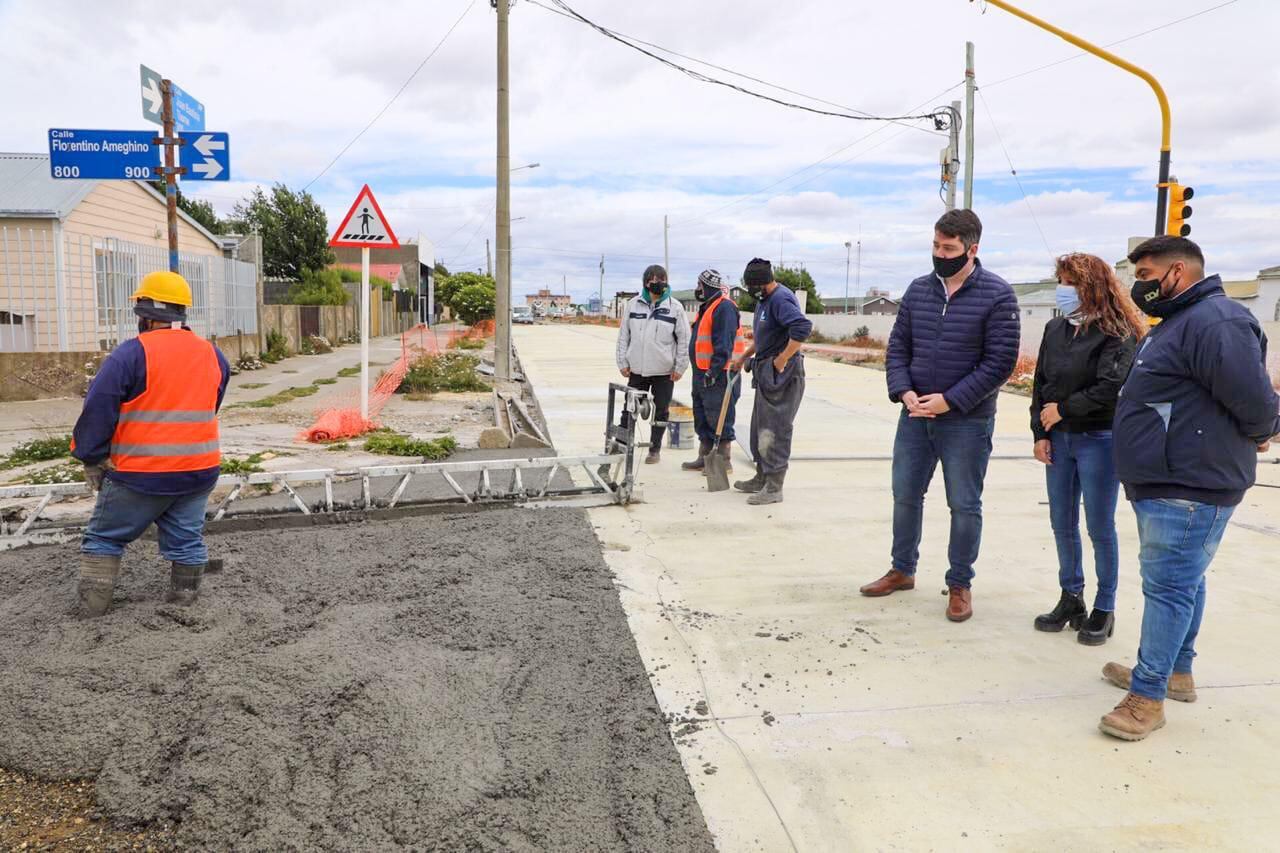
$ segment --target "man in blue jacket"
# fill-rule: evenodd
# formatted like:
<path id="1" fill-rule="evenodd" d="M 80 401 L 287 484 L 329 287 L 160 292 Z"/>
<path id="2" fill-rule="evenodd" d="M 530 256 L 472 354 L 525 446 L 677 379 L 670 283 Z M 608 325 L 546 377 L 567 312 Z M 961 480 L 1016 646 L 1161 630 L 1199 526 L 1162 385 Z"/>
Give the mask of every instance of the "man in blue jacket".
<path id="1" fill-rule="evenodd" d="M 971 210 L 952 210 L 937 220 L 933 241 L 933 272 L 912 282 L 903 297 L 889 341 L 886 360 L 888 390 L 891 401 L 902 405 L 894 446 L 892 473 L 894 504 L 891 572 L 860 589 L 864 596 L 881 596 L 914 588 L 922 529 L 924 497 L 938 463 L 942 464 L 951 519 L 946 580 L 949 591 L 947 618 L 958 623 L 972 616 L 970 587 L 981 542 L 983 485 L 992 446 L 997 394 L 1016 366 L 1021 328 L 1016 297 L 1009 283 L 983 267 L 977 257 L 982 224 Z"/>
<path id="2" fill-rule="evenodd" d="M 741 385 L 728 369 L 732 360 L 744 351 L 739 310 L 730 297 L 729 289 L 718 270 L 708 269 L 699 274 L 695 294 L 700 304 L 689 341 L 689 358 L 694 367 L 691 390 L 695 429 L 699 439 L 699 452 L 697 458 L 682 464 L 682 470 L 705 471 L 707 456 L 712 452 L 717 436 L 716 429 L 725 394 L 730 395 L 718 448 L 727 472 L 732 472 L 731 451 L 735 438 L 736 404 L 740 396 Z"/>
<path id="3" fill-rule="evenodd" d="M 1234 510 L 1255 480 L 1257 457 L 1280 431 L 1280 402 L 1265 369 L 1266 338 L 1252 313 L 1226 296 L 1219 276 L 1204 277 L 1204 257 L 1198 245 L 1182 237 L 1160 236 L 1140 244 L 1128 257 L 1135 266 L 1134 300 L 1143 311 L 1161 321 L 1144 340 L 1120 394 L 1113 429 L 1117 472 L 1137 517 L 1142 582 L 1145 605 L 1136 667 L 1107 663 L 1103 677 L 1128 693 L 1118 706 L 1099 721 L 1102 732 L 1126 740 L 1140 740 L 1165 724 L 1164 698 L 1193 702 L 1196 696 L 1191 667 L 1205 604 L 1205 576 Z"/>
<path id="4" fill-rule="evenodd" d="M 804 359 L 800 349 L 814 327 L 802 312 L 794 292 L 776 282 L 770 261 L 756 257 L 746 267 L 743 278 L 745 287 L 757 301 L 753 322 L 753 342 L 731 366 L 734 371 L 749 363 L 756 391 L 751 420 L 751 452 L 757 468 L 754 478 L 734 483 L 735 488 L 752 494 L 746 502 L 751 505 L 764 505 L 782 502 L 784 480 L 789 464 L 793 426 L 805 389 Z"/>

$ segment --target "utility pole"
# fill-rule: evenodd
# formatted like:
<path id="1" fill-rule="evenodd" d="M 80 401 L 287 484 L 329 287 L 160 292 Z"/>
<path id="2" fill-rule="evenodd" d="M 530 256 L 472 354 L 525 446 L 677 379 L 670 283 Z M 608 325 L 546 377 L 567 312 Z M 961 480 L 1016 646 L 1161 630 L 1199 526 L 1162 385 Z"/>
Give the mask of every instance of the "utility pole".
<path id="1" fill-rule="evenodd" d="M 850 250 L 852 245 L 850 241 L 845 241 L 844 245 L 846 249 L 846 278 L 845 287 L 844 314 L 849 315 L 849 285 L 850 263 Z"/>
<path id="2" fill-rule="evenodd" d="M 956 196 L 956 188 L 959 178 L 959 161 L 960 101 L 953 101 L 951 105 L 951 124 L 949 134 L 950 140 L 944 156 L 944 179 L 946 187 L 946 208 L 949 212 L 955 208 Z"/>
<path id="3" fill-rule="evenodd" d="M 600 310 L 602 317 L 605 313 L 605 309 L 603 299 L 603 290 L 605 271 L 605 256 L 602 254 L 600 262 L 600 283 L 599 294 Z"/>
<path id="4" fill-rule="evenodd" d="M 493 275 L 492 260 L 491 256 L 490 241 L 487 237 L 485 241 L 486 247 L 486 272 L 491 278 Z"/>
<path id="5" fill-rule="evenodd" d="M 856 264 L 855 290 L 861 292 L 860 278 L 861 260 L 861 241 L 859 237 L 856 246 L 857 251 Z M 860 306 L 857 313 L 862 314 L 864 309 Z"/>
<path id="6" fill-rule="evenodd" d="M 1169 176 L 1171 160 L 1171 113 L 1169 103 L 1163 88 L 1152 74 L 1110 52 L 1047 22 L 1021 10 L 1005 0 L 986 0 L 991 4 L 1059 37 L 1072 44 L 1144 80 L 1151 88 L 1157 99 L 1161 115 L 1161 138 L 1155 231 L 1156 236 L 1164 234 L 1167 228 L 1166 216 L 1170 181 Z"/>
<path id="7" fill-rule="evenodd" d="M 669 220 L 667 215 L 664 215 L 664 269 L 667 271 L 668 281 L 671 281 L 671 275 L 669 257 Z"/>
<path id="8" fill-rule="evenodd" d="M 497 187 L 496 210 L 496 241 L 498 254 L 495 307 L 495 380 L 508 382 L 512 377 L 511 354 L 510 212 L 509 98 L 509 65 L 508 42 L 509 0 L 490 0 L 497 12 L 497 146 L 496 169 Z"/>
<path id="9" fill-rule="evenodd" d="M 785 229 L 780 229 L 780 246 L 778 267 L 781 268 L 784 266 L 783 261 L 783 252 L 785 236 Z"/>
<path id="10" fill-rule="evenodd" d="M 172 84 L 168 79 L 163 79 L 161 83 L 162 103 L 162 116 L 165 157 L 165 188 L 167 212 L 168 243 L 169 253 L 169 271 L 179 273 L 178 223 L 177 212 L 177 171 L 175 159 L 177 144 L 173 107 Z"/>
<path id="11" fill-rule="evenodd" d="M 973 42 L 966 42 L 966 70 L 965 74 L 966 94 L 965 128 L 964 177 L 964 208 L 973 209 L 974 143 L 974 102 L 976 85 L 975 70 L 975 50 Z"/>

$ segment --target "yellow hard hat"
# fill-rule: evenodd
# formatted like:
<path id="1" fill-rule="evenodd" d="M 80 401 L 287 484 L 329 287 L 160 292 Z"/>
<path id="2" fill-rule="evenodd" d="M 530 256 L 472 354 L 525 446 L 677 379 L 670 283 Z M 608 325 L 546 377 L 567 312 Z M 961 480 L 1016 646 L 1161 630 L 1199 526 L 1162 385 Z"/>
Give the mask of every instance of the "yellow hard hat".
<path id="1" fill-rule="evenodd" d="M 191 307 L 193 303 L 190 286 L 180 274 L 168 271 L 154 271 L 144 276 L 131 298 L 135 300 L 145 298 L 158 302 Z"/>

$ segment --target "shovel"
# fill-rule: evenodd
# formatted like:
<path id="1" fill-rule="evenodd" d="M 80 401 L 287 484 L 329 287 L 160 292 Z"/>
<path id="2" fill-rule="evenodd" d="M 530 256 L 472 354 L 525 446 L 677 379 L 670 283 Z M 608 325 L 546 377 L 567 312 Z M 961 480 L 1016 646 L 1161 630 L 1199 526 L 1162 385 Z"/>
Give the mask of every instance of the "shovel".
<path id="1" fill-rule="evenodd" d="M 716 430 L 716 436 L 712 447 L 705 459 L 704 464 L 708 491 L 713 492 L 728 490 L 730 486 L 724 458 L 720 455 L 719 450 L 724 425 L 733 390 L 733 383 L 739 379 L 737 373 L 727 384 L 723 398 Z"/>

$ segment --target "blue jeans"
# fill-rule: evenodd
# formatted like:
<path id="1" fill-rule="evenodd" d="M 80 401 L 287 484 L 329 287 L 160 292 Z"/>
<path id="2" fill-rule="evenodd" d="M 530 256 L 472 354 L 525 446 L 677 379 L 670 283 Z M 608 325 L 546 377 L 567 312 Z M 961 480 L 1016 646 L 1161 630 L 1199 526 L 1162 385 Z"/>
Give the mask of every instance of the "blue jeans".
<path id="1" fill-rule="evenodd" d="M 1082 494 L 1087 528 L 1093 549 L 1097 587 L 1093 607 L 1103 611 L 1114 611 L 1118 578 L 1119 556 L 1115 518 L 1119 489 L 1113 456 L 1111 431 L 1072 433 L 1058 430 L 1050 433 L 1053 463 L 1045 468 L 1051 523 L 1058 552 L 1060 588 L 1078 596 L 1085 588 L 1079 520 Z"/>
<path id="2" fill-rule="evenodd" d="M 973 567 L 979 553 L 982 528 L 982 491 L 992 446 L 994 416 L 967 417 L 955 414 L 933 419 L 908 417 L 904 408 L 898 424 L 892 463 L 892 485 L 894 497 L 892 567 L 903 574 L 915 575 L 922 532 L 924 497 L 938 463 L 942 464 L 947 501 L 951 516 L 948 556 L 950 566 L 945 579 L 949 587 L 969 588 L 975 573 Z"/>
<path id="3" fill-rule="evenodd" d="M 201 565 L 207 563 L 208 556 L 203 537 L 207 501 L 212 490 L 190 495 L 151 495 L 136 491 L 114 481 L 108 476 L 104 481 L 82 541 L 81 551 L 87 554 L 103 556 L 121 556 L 127 545 L 142 535 L 150 524 L 155 523 L 158 530 L 159 550 L 165 559 L 183 565 Z"/>
<path id="4" fill-rule="evenodd" d="M 1190 673 L 1195 655 L 1194 645 L 1203 616 L 1205 600 L 1205 573 L 1215 554 L 1234 509 L 1184 500 L 1150 499 L 1133 502 L 1138 524 L 1142 586 L 1145 603 L 1137 665 L 1133 668 L 1131 692 L 1159 701 L 1165 698 L 1168 679 L 1173 672 Z"/>

